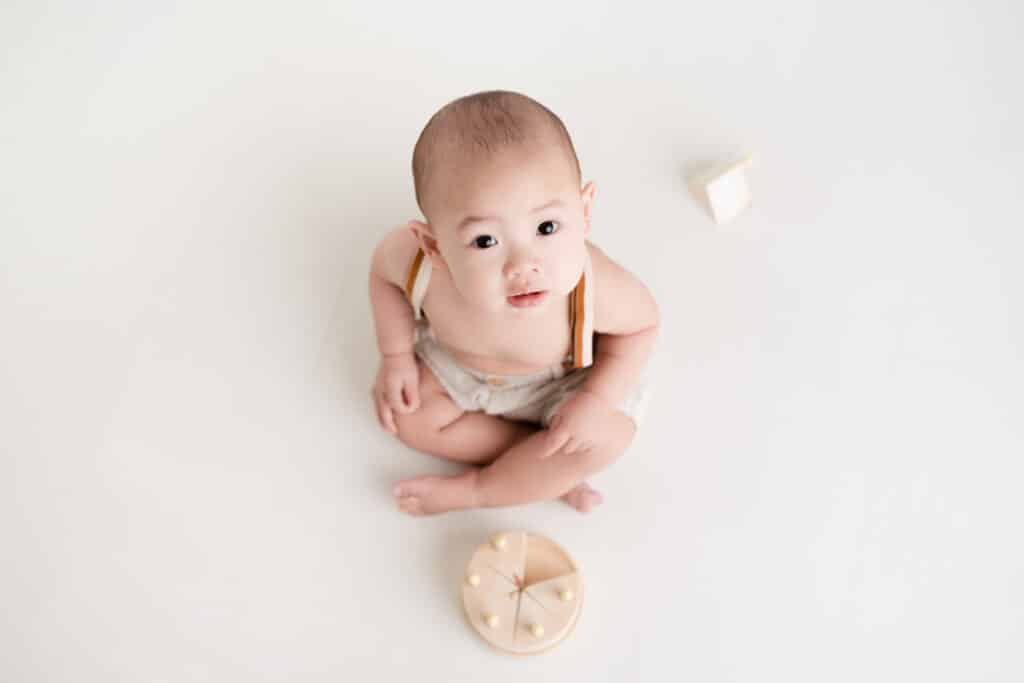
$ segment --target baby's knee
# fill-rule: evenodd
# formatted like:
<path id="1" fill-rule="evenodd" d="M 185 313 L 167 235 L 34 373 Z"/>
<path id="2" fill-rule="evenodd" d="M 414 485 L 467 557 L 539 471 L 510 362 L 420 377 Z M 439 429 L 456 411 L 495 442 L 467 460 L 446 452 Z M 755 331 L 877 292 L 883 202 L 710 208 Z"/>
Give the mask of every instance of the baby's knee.
<path id="1" fill-rule="evenodd" d="M 413 413 L 399 414 L 394 414 L 395 425 L 397 429 L 397 437 L 403 444 L 417 450 L 425 450 L 424 446 L 432 440 L 431 436 L 437 431 L 436 427 L 430 425 L 428 421 L 423 420 L 422 409 Z"/>
<path id="2" fill-rule="evenodd" d="M 404 444 L 416 450 L 432 454 L 439 455 L 443 445 L 442 431 L 461 417 L 463 412 L 449 402 L 435 400 L 422 403 L 416 412 L 395 415 L 395 420 L 398 439 Z"/>
<path id="3" fill-rule="evenodd" d="M 614 427 L 607 438 L 581 454 L 579 465 L 585 478 L 610 467 L 626 452 L 636 433 L 636 425 L 634 421 L 623 413 L 617 413 Z"/>

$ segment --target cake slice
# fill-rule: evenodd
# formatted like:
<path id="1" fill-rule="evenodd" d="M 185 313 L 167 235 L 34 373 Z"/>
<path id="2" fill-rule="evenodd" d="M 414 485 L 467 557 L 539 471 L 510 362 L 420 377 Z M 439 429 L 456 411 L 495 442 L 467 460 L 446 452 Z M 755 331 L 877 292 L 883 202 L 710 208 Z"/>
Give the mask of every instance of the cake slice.
<path id="1" fill-rule="evenodd" d="M 509 531 L 494 535 L 488 542 L 480 547 L 474 555 L 469 566 L 468 573 L 479 572 L 488 567 L 493 571 L 502 576 L 515 587 L 521 586 L 524 578 L 527 556 L 527 534 L 523 531 Z"/>
<path id="2" fill-rule="evenodd" d="M 517 651 L 539 649 L 558 643 L 566 637 L 575 624 L 581 608 L 582 598 L 582 586 L 578 574 L 574 572 L 569 574 L 531 585 L 524 589 L 520 604 L 519 617 L 514 638 Z"/>

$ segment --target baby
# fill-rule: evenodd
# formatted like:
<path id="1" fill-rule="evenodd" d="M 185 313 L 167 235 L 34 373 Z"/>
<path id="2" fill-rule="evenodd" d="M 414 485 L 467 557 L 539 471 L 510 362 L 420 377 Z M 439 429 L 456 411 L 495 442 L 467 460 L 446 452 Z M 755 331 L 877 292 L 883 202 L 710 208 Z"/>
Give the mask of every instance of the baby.
<path id="1" fill-rule="evenodd" d="M 583 183 L 574 147 L 562 120 L 538 102 L 516 92 L 490 91 L 464 97 L 447 104 L 430 119 L 416 143 L 412 164 L 416 200 L 427 222 L 412 220 L 384 237 L 373 254 L 369 288 L 381 361 L 372 395 L 381 425 L 413 449 L 472 466 L 456 477 L 425 476 L 398 482 L 393 491 L 399 509 L 413 516 L 477 507 L 505 506 L 559 498 L 585 513 L 603 500 L 585 479 L 613 463 L 632 442 L 644 396 L 640 379 L 658 330 L 659 312 L 647 288 L 588 241 L 595 185 Z"/>

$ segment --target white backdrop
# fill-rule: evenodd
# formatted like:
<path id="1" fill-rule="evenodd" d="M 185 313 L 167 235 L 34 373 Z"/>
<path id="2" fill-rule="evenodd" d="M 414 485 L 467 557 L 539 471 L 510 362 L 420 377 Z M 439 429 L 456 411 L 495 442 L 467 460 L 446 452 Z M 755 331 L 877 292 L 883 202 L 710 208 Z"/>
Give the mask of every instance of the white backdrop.
<path id="1" fill-rule="evenodd" d="M 106 3 L 5 3 L 0 11 L 0 450 L 0 679 L 11 682 L 436 680 L 945 681 L 1020 681 L 1024 676 L 1024 558 L 1021 496 L 1024 203 L 1021 7 L 1013 2 L 725 2 L 714 3 L 386 3 Z M 454 97 L 493 87 L 524 91 L 562 115 L 575 139 L 585 177 L 599 185 L 593 239 L 651 286 L 665 318 L 657 355 L 657 398 L 629 454 L 594 481 L 608 502 L 588 518 L 556 503 L 411 520 L 396 513 L 388 492 L 397 478 L 457 469 L 406 449 L 377 429 L 367 394 L 377 364 L 366 285 L 369 251 L 389 226 L 417 215 L 409 169 L 412 145 L 431 113 Z M 457 597 L 461 570 L 478 541 L 500 528 L 531 528 L 565 545 L 585 570 L 588 602 L 574 637 L 546 656 L 522 660 L 492 653 L 463 622 Z M 693 168 L 741 152 L 754 152 L 754 207 L 731 225 L 716 228 L 689 195 L 685 178 Z"/>

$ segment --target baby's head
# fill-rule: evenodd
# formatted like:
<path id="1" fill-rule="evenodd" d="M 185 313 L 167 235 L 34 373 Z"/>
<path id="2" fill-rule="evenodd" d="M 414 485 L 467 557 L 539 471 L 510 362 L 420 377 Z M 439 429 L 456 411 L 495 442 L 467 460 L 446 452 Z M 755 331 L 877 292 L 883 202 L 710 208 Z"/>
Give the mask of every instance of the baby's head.
<path id="1" fill-rule="evenodd" d="M 544 106 L 521 94 L 492 90 L 464 97 L 447 104 L 431 118 L 418 139 L 412 161 L 416 199 L 428 222 L 412 221 L 410 226 L 435 267 L 445 268 L 466 303 L 482 310 L 523 314 L 543 309 L 572 290 L 580 279 L 586 256 L 585 236 L 589 231 L 591 206 L 595 190 L 592 182 L 581 188 L 580 168 L 571 139 L 561 120 Z M 519 296 L 536 292 L 544 292 L 535 296 Z"/>

